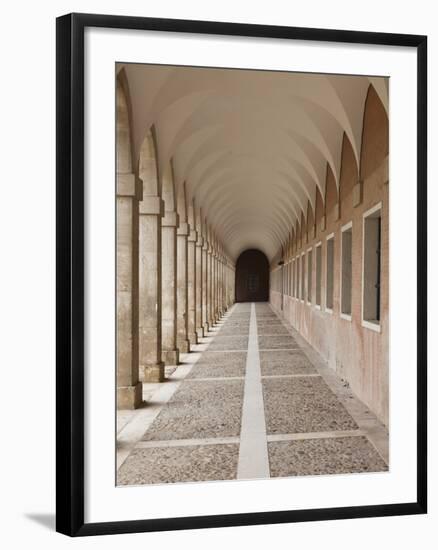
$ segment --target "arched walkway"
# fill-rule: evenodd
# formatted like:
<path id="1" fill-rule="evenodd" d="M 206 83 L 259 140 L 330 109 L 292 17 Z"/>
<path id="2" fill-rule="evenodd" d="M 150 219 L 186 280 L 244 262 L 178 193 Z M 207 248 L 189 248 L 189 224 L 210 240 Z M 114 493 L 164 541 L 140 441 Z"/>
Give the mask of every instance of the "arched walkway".
<path id="1" fill-rule="evenodd" d="M 118 64 L 116 94 L 117 120 L 117 331 L 118 483 L 127 484 L 385 470 L 388 466 L 389 374 L 389 273 L 388 80 L 376 77 Z"/>

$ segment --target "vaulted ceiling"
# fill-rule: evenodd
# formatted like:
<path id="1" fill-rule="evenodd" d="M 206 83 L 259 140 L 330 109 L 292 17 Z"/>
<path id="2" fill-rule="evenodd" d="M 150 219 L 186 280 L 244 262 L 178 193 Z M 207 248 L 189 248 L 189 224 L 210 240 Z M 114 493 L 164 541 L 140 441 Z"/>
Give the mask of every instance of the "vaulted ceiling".
<path id="1" fill-rule="evenodd" d="M 117 67 L 125 72 L 131 104 L 131 119 L 134 155 L 137 159 L 148 130 L 154 125 L 157 138 L 158 162 L 162 173 L 172 159 L 176 187 L 180 187 L 185 182 L 188 200 L 194 200 L 233 261 L 247 248 L 259 248 L 271 259 L 286 242 L 292 227 L 307 209 L 308 200 L 314 209 L 317 186 L 325 196 L 326 167 L 328 162 L 338 185 L 340 169 L 342 140 L 345 132 L 351 144 L 359 165 L 364 105 L 369 86 L 373 85 L 384 106 L 388 110 L 388 81 L 384 78 L 184 67 L 124 64 Z"/>

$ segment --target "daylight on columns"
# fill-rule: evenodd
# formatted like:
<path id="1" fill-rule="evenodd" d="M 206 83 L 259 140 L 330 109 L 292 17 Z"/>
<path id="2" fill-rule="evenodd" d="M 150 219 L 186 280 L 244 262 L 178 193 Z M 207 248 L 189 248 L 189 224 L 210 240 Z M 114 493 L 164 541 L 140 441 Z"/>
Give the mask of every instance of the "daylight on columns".
<path id="1" fill-rule="evenodd" d="M 388 78 L 380 77 L 120 63 L 116 65 L 115 97 L 116 119 L 116 229 L 117 379 L 116 484 L 135 485 L 383 472 L 389 470 L 389 199 Z"/>

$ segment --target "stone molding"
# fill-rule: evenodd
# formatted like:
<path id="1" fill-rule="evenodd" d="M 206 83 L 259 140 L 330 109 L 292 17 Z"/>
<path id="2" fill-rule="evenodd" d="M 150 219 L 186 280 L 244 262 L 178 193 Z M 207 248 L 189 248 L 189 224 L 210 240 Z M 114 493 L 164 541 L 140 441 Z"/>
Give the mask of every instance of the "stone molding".
<path id="1" fill-rule="evenodd" d="M 144 196 L 142 201 L 139 202 L 139 211 L 140 215 L 150 215 L 163 216 L 164 210 L 164 201 L 158 196 Z"/>
<path id="2" fill-rule="evenodd" d="M 163 227 L 179 227 L 179 215 L 175 212 L 165 212 L 165 213 L 161 221 L 162 228 Z"/>
<path id="3" fill-rule="evenodd" d="M 188 223 L 184 222 L 180 222 L 179 226 L 177 230 L 177 235 L 180 236 L 189 236 L 191 232 L 190 230 L 190 226 Z"/>
<path id="4" fill-rule="evenodd" d="M 198 235 L 196 230 L 190 230 L 190 232 L 188 236 L 188 241 L 191 242 L 197 242 Z"/>
<path id="5" fill-rule="evenodd" d="M 137 195 L 136 177 L 134 173 L 121 174 L 117 173 L 117 196 L 122 197 L 122 196 L 129 197 L 133 197 Z"/>

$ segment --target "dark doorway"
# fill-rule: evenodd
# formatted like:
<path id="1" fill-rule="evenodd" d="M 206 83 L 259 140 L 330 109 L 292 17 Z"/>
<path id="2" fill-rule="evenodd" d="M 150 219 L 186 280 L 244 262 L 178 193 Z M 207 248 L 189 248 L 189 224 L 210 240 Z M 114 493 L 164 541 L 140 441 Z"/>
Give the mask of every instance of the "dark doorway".
<path id="1" fill-rule="evenodd" d="M 235 282 L 236 302 L 252 302 L 269 301 L 269 263 L 265 255 L 261 251 L 254 249 L 244 251 L 239 257 L 236 266 L 236 277 Z"/>

